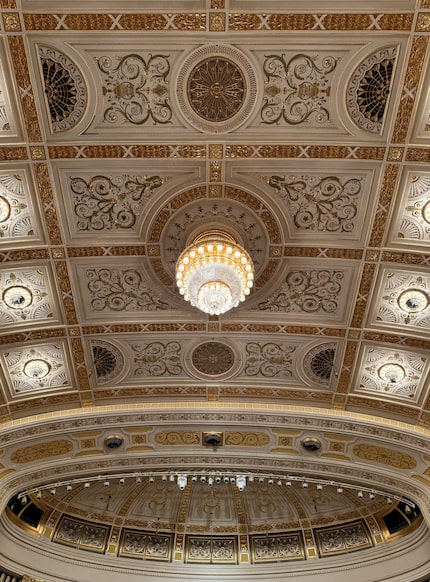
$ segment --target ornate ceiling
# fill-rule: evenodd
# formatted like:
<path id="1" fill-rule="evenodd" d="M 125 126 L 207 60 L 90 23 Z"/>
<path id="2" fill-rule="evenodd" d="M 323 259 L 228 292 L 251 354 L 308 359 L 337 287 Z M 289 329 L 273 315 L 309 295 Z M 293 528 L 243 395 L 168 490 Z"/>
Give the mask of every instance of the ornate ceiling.
<path id="1" fill-rule="evenodd" d="M 0 0 L 0 468 L 2 508 L 20 491 L 73 478 L 139 471 L 190 473 L 194 470 L 288 474 L 370 487 L 413 500 L 422 510 L 421 533 L 430 519 L 430 193 L 429 0 L 363 0 L 357 10 L 346 0 L 328 2 L 277 0 L 122 0 L 62 0 Z M 127 532 L 147 531 L 169 537 L 168 568 L 189 568 L 190 536 L 232 535 L 236 568 L 253 568 L 260 532 L 296 536 L 302 561 L 335 564 L 335 557 L 323 555 L 320 527 L 362 527 L 366 546 L 379 557 L 394 543 L 382 517 L 389 511 L 381 495 L 372 503 L 358 501 L 354 490 L 340 500 L 333 489 L 315 510 L 315 491 L 264 491 L 255 484 L 242 494 L 232 485 L 209 494 L 200 483 L 181 492 L 170 484 L 154 491 L 171 498 L 170 508 L 152 500 L 150 483 L 144 482 L 142 490 L 117 488 L 108 512 L 103 488 L 89 500 L 84 491 L 42 500 L 43 523 L 28 534 L 39 545 L 56 543 L 64 520 L 91 522 L 106 530 L 100 560 L 134 562 L 123 546 Z M 186 245 L 209 226 L 229 231 L 250 254 L 255 264 L 256 284 L 246 301 L 223 316 L 207 316 L 183 300 L 175 286 L 175 262 Z M 22 561 L 18 568 L 3 555 L 4 571 L 51 580 L 60 579 Z M 224 500 L 217 518 L 207 518 L 206 495 Z M 222 446 L 207 447 L 203 432 L 222 432 Z M 111 434 L 121 437 L 123 446 L 111 450 L 104 441 Z M 301 443 L 308 436 L 322 444 L 317 451 L 306 450 Z M 65 562 L 79 546 L 66 544 Z M 10 514 L 5 529 L 19 527 Z"/>

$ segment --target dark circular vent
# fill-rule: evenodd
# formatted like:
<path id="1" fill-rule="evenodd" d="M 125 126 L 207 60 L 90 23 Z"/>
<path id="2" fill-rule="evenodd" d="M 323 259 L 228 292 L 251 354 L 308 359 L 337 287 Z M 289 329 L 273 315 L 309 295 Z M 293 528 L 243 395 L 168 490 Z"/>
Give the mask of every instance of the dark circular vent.
<path id="1" fill-rule="evenodd" d="M 192 362 L 195 368 L 202 373 L 211 376 L 217 376 L 225 373 L 232 368 L 235 360 L 233 350 L 228 346 L 219 342 L 207 342 L 200 345 L 192 352 Z"/>
<path id="2" fill-rule="evenodd" d="M 312 372 L 318 377 L 327 382 L 330 378 L 333 367 L 335 351 L 332 347 L 331 349 L 325 349 L 315 354 L 312 359 L 310 364 Z"/>
<path id="3" fill-rule="evenodd" d="M 370 69 L 366 72 L 361 81 L 357 94 L 357 104 L 363 116 L 373 122 L 382 123 L 386 105 L 388 100 L 389 93 L 394 64 L 394 59 L 386 59 L 381 62 L 377 63 Z"/>
<path id="4" fill-rule="evenodd" d="M 116 367 L 117 363 L 116 358 L 113 352 L 104 346 L 97 345 L 93 347 L 93 360 L 96 372 L 98 378 L 103 378 L 113 373 Z"/>
<path id="5" fill-rule="evenodd" d="M 60 63 L 48 58 L 42 61 L 42 67 L 45 86 L 45 90 L 52 122 L 59 122 L 69 117 L 74 110 L 77 103 L 77 90 L 75 82 L 67 70 Z"/>

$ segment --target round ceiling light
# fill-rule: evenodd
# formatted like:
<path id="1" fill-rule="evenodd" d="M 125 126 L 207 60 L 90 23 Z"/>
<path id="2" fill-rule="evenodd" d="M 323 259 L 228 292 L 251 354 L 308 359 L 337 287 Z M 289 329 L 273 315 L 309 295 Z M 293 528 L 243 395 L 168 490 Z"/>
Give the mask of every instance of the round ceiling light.
<path id="1" fill-rule="evenodd" d="M 9 202 L 2 196 L 0 196 L 0 222 L 4 222 L 8 219 L 10 215 L 11 209 Z"/>
<path id="2" fill-rule="evenodd" d="M 32 303 L 33 297 L 32 293 L 28 288 L 21 286 L 13 286 L 6 289 L 3 294 L 3 300 L 7 306 L 13 309 L 23 309 L 27 307 Z"/>
<path id="3" fill-rule="evenodd" d="M 249 255 L 237 242 L 231 235 L 223 231 L 212 230 L 203 234 L 198 235 L 193 241 L 181 254 L 176 265 L 176 281 L 180 294 L 195 307 L 208 314 L 217 315 L 224 313 L 237 306 L 249 293 L 253 285 L 254 275 L 254 268 L 252 260 Z"/>
<path id="4" fill-rule="evenodd" d="M 51 369 L 50 364 L 44 360 L 40 359 L 34 359 L 28 361 L 25 365 L 23 370 L 25 375 L 33 379 L 39 379 L 43 378 L 48 375 Z"/>
<path id="5" fill-rule="evenodd" d="M 379 377 L 385 382 L 389 384 L 397 384 L 405 378 L 406 374 L 405 369 L 399 364 L 391 363 L 387 363 L 389 364 L 385 364 L 379 368 L 378 373 Z"/>
<path id="6" fill-rule="evenodd" d="M 426 203 L 422 209 L 422 214 L 425 221 L 430 224 L 430 201 Z"/>
<path id="7" fill-rule="evenodd" d="M 426 293 L 418 289 L 410 289 L 400 294 L 398 298 L 398 303 L 400 308 L 404 311 L 410 313 L 417 313 L 426 309 L 429 303 L 429 299 Z"/>

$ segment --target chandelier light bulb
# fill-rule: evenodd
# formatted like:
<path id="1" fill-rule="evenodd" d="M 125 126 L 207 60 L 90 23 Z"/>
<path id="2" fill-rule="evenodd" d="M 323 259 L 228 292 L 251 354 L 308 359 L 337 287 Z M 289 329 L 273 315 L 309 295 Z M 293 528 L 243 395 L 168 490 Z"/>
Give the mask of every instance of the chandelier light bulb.
<path id="1" fill-rule="evenodd" d="M 206 313 L 213 315 L 219 315 L 226 312 L 235 307 L 249 294 L 254 282 L 254 268 L 252 260 L 249 255 L 229 233 L 217 230 L 211 230 L 206 233 L 198 235 L 191 244 L 181 254 L 176 265 L 176 283 L 180 294 L 195 307 Z"/>

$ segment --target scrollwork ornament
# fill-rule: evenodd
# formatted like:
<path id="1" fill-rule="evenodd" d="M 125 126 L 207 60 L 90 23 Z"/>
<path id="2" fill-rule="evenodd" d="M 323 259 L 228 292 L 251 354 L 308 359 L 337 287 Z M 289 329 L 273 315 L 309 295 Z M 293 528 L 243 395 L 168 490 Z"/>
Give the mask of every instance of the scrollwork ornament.
<path id="1" fill-rule="evenodd" d="M 301 53 L 289 58 L 284 53 L 280 55 L 273 54 L 267 55 L 263 67 L 263 71 L 266 78 L 263 105 L 260 113 L 262 123 L 271 125 L 283 122 L 289 125 L 298 125 L 306 121 L 312 121 L 320 126 L 329 122 L 330 114 L 327 106 L 328 102 L 330 75 L 336 67 L 337 59 L 332 56 L 326 56 L 322 58 Z"/>
<path id="2" fill-rule="evenodd" d="M 282 176 L 274 175 L 269 178 L 268 183 L 281 197 L 288 205 L 296 227 L 307 230 L 352 233 L 355 227 L 354 219 L 357 214 L 358 195 L 361 191 L 361 179 L 353 178 L 343 180 L 335 176 L 295 175 Z"/>
<path id="3" fill-rule="evenodd" d="M 82 177 L 70 177 L 70 188 L 73 195 L 74 210 L 77 220 L 77 227 L 79 231 L 95 231 L 133 228 L 144 204 L 164 182 L 160 176 L 125 175 L 111 176 L 96 175 L 86 179 Z"/>
<path id="4" fill-rule="evenodd" d="M 176 376 L 182 374 L 182 368 L 180 359 L 181 345 L 177 342 L 168 342 L 164 344 L 160 342 L 152 342 L 148 344 L 134 344 L 131 346 L 134 353 L 134 362 L 136 366 L 134 373 L 135 376 Z"/>
<path id="5" fill-rule="evenodd" d="M 94 311 L 98 312 L 103 311 L 152 311 L 168 309 L 168 304 L 160 300 L 149 287 L 139 272 L 133 269 L 111 269 L 105 268 L 99 269 L 95 268 L 87 269 L 85 273 L 88 281 L 88 289 L 91 300 L 91 305 Z"/>
<path id="6" fill-rule="evenodd" d="M 245 374 L 249 376 L 260 376 L 273 378 L 276 377 L 292 377 L 292 356 L 295 351 L 297 346 L 284 344 L 279 345 L 269 342 L 263 345 L 254 342 L 246 344 L 246 353 Z"/>
<path id="7" fill-rule="evenodd" d="M 319 312 L 334 313 L 338 306 L 338 298 L 342 288 L 342 281 L 345 274 L 341 271 L 317 270 L 311 270 L 309 271 L 292 271 L 287 275 L 286 282 L 265 301 L 258 305 L 259 309 L 280 312 L 286 312 L 297 313 L 302 312 L 310 314 Z"/>
<path id="8" fill-rule="evenodd" d="M 167 124 L 171 121 L 172 111 L 169 103 L 168 80 L 170 69 L 168 55 L 156 54 L 148 54 L 147 58 L 135 53 L 116 58 L 119 62 L 115 64 L 109 56 L 103 56 L 97 59 L 98 68 L 104 75 L 103 93 L 107 105 L 103 117 L 104 121 L 113 124 L 121 122 L 137 125 L 142 125 L 150 120 L 155 124 Z"/>

